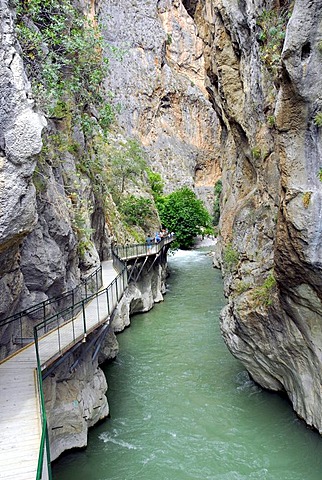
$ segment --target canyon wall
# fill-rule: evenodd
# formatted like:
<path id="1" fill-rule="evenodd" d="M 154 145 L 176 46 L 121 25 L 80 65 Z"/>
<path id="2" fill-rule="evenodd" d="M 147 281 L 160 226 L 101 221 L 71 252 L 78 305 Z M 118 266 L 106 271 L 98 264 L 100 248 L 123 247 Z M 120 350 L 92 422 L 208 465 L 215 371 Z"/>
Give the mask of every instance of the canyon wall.
<path id="1" fill-rule="evenodd" d="M 165 184 L 165 194 L 183 186 L 195 188 L 197 194 L 205 200 L 211 211 L 213 198 L 213 187 L 220 174 L 220 132 L 221 128 L 205 88 L 205 62 L 203 52 L 203 42 L 198 36 L 196 26 L 180 1 L 165 0 L 146 2 L 141 1 L 133 2 L 129 0 L 115 1 L 106 0 L 101 2 L 99 14 L 106 42 L 118 52 L 115 56 L 110 57 L 109 74 L 106 80 L 106 87 L 110 90 L 115 105 L 119 105 L 118 124 L 128 134 L 140 139 L 148 155 L 150 168 L 161 174 Z"/>
<path id="2" fill-rule="evenodd" d="M 322 1 L 251 1 L 233 2 L 222 0 L 201 0 L 197 2 L 185 2 L 196 22 L 205 44 L 205 61 L 209 81 L 208 88 L 215 109 L 226 134 L 222 145 L 226 152 L 223 162 L 223 187 L 220 246 L 226 293 L 230 301 L 222 314 L 222 331 L 226 342 L 233 354 L 243 362 L 253 379 L 265 388 L 286 392 L 296 412 L 310 425 L 322 432 L 321 403 L 322 301 L 321 290 L 321 165 L 321 132 L 319 119 L 322 97 L 322 61 L 321 50 L 322 16 Z"/>
<path id="3" fill-rule="evenodd" d="M 120 107 L 119 122 L 125 130 L 139 137 L 150 154 L 151 166 L 162 174 L 169 190 L 184 184 L 205 189 L 221 175 L 223 183 L 218 262 L 223 271 L 228 304 L 222 315 L 222 332 L 229 348 L 244 364 L 254 380 L 267 389 L 286 391 L 298 415 L 322 432 L 320 387 L 321 381 L 321 263 L 320 259 L 321 137 L 319 118 L 321 107 L 321 1 L 255 0 L 232 1 L 224 0 L 161 0 L 157 2 L 124 2 L 104 1 L 100 13 L 107 41 L 122 50 L 120 58 L 111 61 L 111 74 L 107 83 Z"/>

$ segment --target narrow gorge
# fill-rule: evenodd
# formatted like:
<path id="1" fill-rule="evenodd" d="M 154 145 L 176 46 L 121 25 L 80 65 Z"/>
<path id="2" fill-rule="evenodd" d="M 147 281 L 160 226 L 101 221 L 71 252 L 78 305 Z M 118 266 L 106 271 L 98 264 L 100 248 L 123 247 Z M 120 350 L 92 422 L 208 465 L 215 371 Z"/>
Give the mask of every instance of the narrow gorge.
<path id="1" fill-rule="evenodd" d="M 142 242 L 161 227 L 151 178 L 159 178 L 163 194 L 169 194 L 183 187 L 191 188 L 212 214 L 215 197 L 214 186 L 221 179 L 220 215 L 214 265 L 222 270 L 227 304 L 221 312 L 221 331 L 230 352 L 242 362 L 253 380 L 266 389 L 286 393 L 297 415 L 322 434 L 321 368 L 322 364 L 322 231 L 321 214 L 322 192 L 322 0 L 100 0 L 95 2 L 63 0 L 60 6 L 53 0 L 26 2 L 1 0 L 0 207 L 0 323 L 12 314 L 72 289 L 104 261 L 111 258 L 112 245 Z M 147 310 L 162 299 L 165 288 L 166 264 L 159 264 L 141 281 L 132 284 L 117 312 L 113 328 L 96 363 L 68 372 L 77 357 L 72 357 L 44 382 L 49 421 L 55 423 L 57 416 L 70 419 L 70 431 L 52 430 L 53 460 L 68 448 L 86 446 L 87 429 L 108 414 L 105 379 L 98 364 L 117 355 L 116 333 L 128 326 L 130 314 Z M 0 329 L 0 359 L 4 358 L 13 347 L 8 339 L 16 334 L 10 326 Z M 40 318 L 29 318 L 30 332 Z M 77 405 L 77 416 L 71 417 Z"/>

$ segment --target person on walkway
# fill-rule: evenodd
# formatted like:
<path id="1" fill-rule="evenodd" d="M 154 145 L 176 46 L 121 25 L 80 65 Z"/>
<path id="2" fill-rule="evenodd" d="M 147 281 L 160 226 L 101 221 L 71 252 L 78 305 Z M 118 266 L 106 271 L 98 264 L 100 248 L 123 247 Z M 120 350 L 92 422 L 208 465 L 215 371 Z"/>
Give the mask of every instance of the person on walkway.
<path id="1" fill-rule="evenodd" d="M 152 247 L 153 239 L 149 234 L 146 239 L 147 248 L 150 249 Z"/>

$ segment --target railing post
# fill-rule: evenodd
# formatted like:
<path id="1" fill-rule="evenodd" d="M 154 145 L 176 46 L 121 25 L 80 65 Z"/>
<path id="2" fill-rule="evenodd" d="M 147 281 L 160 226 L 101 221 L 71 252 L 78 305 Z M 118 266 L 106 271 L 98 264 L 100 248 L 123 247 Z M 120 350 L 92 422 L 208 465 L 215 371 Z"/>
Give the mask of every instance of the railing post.
<path id="1" fill-rule="evenodd" d="M 82 307 L 83 319 L 84 335 L 86 335 L 87 331 L 86 330 L 86 320 L 85 307 L 85 303 L 83 299 L 82 303 Z"/>
<path id="2" fill-rule="evenodd" d="M 107 302 L 108 310 L 108 314 L 109 316 L 111 312 L 110 311 L 110 304 L 108 291 L 108 287 L 107 286 L 106 291 Z"/>
<path id="3" fill-rule="evenodd" d="M 22 339 L 23 332 L 22 331 L 22 318 L 20 313 L 19 317 L 20 323 L 20 338 Z"/>
<path id="4" fill-rule="evenodd" d="M 61 346 L 60 337 L 59 322 L 59 317 L 57 314 L 57 329 L 58 341 L 58 345 L 59 353 L 61 353 Z"/>
<path id="5" fill-rule="evenodd" d="M 97 307 L 96 306 L 97 314 L 97 322 L 99 325 L 100 319 L 100 315 L 99 300 L 99 296 L 97 293 L 96 297 L 96 301 Z"/>

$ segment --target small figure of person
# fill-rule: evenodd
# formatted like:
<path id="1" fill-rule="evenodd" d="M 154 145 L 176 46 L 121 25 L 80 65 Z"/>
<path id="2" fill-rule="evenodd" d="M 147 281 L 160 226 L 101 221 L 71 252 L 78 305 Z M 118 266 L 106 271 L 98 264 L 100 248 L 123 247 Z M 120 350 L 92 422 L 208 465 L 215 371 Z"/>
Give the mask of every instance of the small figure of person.
<path id="1" fill-rule="evenodd" d="M 152 245 L 153 239 L 149 234 L 146 239 L 147 248 L 150 249 L 151 249 Z"/>

